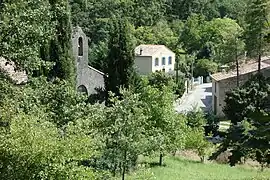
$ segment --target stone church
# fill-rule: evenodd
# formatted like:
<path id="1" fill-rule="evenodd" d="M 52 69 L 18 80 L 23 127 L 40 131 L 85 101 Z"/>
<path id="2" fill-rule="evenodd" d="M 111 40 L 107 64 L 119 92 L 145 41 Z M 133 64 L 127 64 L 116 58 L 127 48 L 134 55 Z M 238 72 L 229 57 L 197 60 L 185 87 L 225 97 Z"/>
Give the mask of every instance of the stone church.
<path id="1" fill-rule="evenodd" d="M 100 90 L 104 89 L 104 80 L 105 74 L 94 68 L 88 65 L 88 53 L 89 49 L 88 44 L 88 40 L 89 40 L 85 34 L 80 27 L 73 28 L 72 38 L 73 52 L 76 68 L 76 87 L 79 92 L 84 92 L 89 96 L 94 94 L 98 94 Z M 27 73 L 24 71 L 18 71 L 14 62 L 6 59 L 0 56 L 0 73 L 6 74 L 16 85 L 26 84 L 28 81 Z"/>
<path id="2" fill-rule="evenodd" d="M 73 53 L 76 63 L 75 61 L 76 67 L 76 75 L 77 89 L 79 92 L 83 92 L 87 94 L 87 95 L 96 94 L 98 89 L 103 89 L 104 87 L 104 80 L 105 74 L 98 70 L 88 65 L 88 53 L 89 49 L 88 42 L 88 38 L 79 26 L 73 28 L 72 39 L 73 49 Z"/>

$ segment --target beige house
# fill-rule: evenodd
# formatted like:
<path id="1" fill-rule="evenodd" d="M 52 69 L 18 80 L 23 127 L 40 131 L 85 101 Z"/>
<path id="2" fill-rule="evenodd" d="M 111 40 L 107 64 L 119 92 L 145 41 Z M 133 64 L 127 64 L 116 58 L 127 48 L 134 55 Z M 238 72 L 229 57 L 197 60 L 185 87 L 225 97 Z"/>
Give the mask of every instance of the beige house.
<path id="1" fill-rule="evenodd" d="M 231 70 L 233 71 L 225 72 L 221 72 L 211 75 L 212 81 L 212 109 L 215 115 L 222 117 L 224 116 L 223 109 L 226 104 L 225 105 L 224 99 L 225 101 L 226 92 L 230 91 L 235 88 L 237 87 L 237 74 L 236 70 Z M 239 85 L 243 85 L 251 76 L 251 75 L 256 73 L 258 69 L 258 63 L 254 61 L 253 61 L 246 64 L 241 65 L 239 69 Z M 261 66 L 261 71 L 264 75 L 266 77 L 270 77 L 270 57 L 265 57 L 262 59 Z"/>
<path id="2" fill-rule="evenodd" d="M 140 74 L 145 75 L 146 75 L 153 72 L 159 71 L 163 71 L 167 73 L 172 72 L 174 72 L 175 58 L 175 53 L 174 53 L 164 45 L 140 45 L 135 48 L 135 66 Z"/>

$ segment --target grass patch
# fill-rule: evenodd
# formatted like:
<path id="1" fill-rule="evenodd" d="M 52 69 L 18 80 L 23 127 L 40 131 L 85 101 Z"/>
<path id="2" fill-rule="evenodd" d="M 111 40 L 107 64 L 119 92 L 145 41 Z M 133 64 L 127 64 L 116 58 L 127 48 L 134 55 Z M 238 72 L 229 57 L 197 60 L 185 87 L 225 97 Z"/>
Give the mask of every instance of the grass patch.
<path id="1" fill-rule="evenodd" d="M 160 167 L 156 166 L 145 168 L 127 176 L 126 180 L 135 180 L 146 179 L 150 180 L 154 179 L 159 180 L 270 180 L 270 170 L 266 169 L 264 172 L 248 167 L 236 166 L 238 167 L 231 167 L 228 165 L 223 165 L 214 163 L 210 163 L 202 164 L 198 161 L 193 161 L 178 157 L 165 157 L 165 166 Z M 151 163 L 159 161 L 156 159 L 152 160 L 148 159 L 145 163 Z"/>

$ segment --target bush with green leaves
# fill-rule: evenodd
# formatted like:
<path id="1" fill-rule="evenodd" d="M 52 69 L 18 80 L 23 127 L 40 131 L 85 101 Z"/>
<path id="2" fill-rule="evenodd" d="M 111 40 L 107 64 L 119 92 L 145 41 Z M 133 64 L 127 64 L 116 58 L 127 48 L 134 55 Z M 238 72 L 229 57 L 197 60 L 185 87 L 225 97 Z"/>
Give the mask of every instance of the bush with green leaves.
<path id="1" fill-rule="evenodd" d="M 178 144 L 180 149 L 182 147 L 180 140 L 183 134 L 182 125 L 180 118 L 176 116 L 176 113 L 173 106 L 174 96 L 171 88 L 165 86 L 157 88 L 156 86 L 147 85 L 141 93 L 141 101 L 145 102 L 144 110 L 144 114 L 148 114 L 147 123 L 145 127 L 145 131 L 147 135 L 148 141 L 149 141 L 147 145 L 145 154 L 147 155 L 160 154 L 160 165 L 162 165 L 163 157 L 166 153 L 177 150 L 175 144 Z"/>
<path id="2" fill-rule="evenodd" d="M 105 108 L 105 119 L 100 123 L 99 130 L 103 137 L 105 141 L 105 147 L 103 156 L 103 160 L 107 167 L 115 176 L 117 172 L 122 173 L 123 178 L 127 172 L 133 167 L 135 167 L 137 161 L 138 155 L 142 154 L 145 148 L 145 144 L 147 143 L 145 128 L 145 124 L 147 121 L 147 115 L 148 114 L 144 115 L 143 108 L 143 102 L 140 101 L 138 94 L 134 94 L 130 91 L 120 89 L 121 96 L 121 100 L 119 100 L 119 97 L 111 93 L 110 96 L 111 106 Z"/>
<path id="3" fill-rule="evenodd" d="M 205 157 L 210 155 L 211 153 L 211 149 L 213 148 L 213 144 L 207 140 L 206 140 L 203 129 L 197 128 L 193 128 L 189 127 L 187 130 L 186 134 L 186 138 L 185 147 L 187 149 L 195 150 L 195 151 L 198 155 L 199 156 L 202 163 L 205 161 Z"/>
<path id="4" fill-rule="evenodd" d="M 206 121 L 205 116 L 203 112 L 202 111 L 202 110 L 195 108 L 194 107 L 192 111 L 188 111 L 186 115 L 187 119 L 187 125 L 192 128 L 198 128 L 203 129 L 204 125 L 205 127 Z"/>
<path id="5" fill-rule="evenodd" d="M 165 86 L 172 90 L 173 92 L 177 97 L 177 98 L 182 96 L 185 90 L 185 85 L 184 78 L 180 76 L 179 78 L 178 76 L 178 81 L 179 82 L 175 83 L 175 80 L 177 78 L 172 75 L 165 73 L 161 71 L 156 72 L 152 73 L 147 77 L 147 84 L 148 84 L 153 87 L 160 89 L 160 90 Z"/>
<path id="6" fill-rule="evenodd" d="M 213 145 L 210 141 L 209 143 L 207 139 L 206 141 L 204 127 L 206 125 L 206 121 L 205 116 L 201 110 L 199 109 L 194 108 L 193 111 L 189 111 L 186 115 L 187 123 L 186 135 L 185 148 L 195 150 L 199 156 L 201 160 L 201 162 L 204 162 L 205 158 L 205 156 L 210 155 L 210 151 Z"/>
<path id="7" fill-rule="evenodd" d="M 208 135 L 211 133 L 214 136 L 218 135 L 219 123 L 220 120 L 211 112 L 208 112 L 205 116 L 205 118 L 207 122 L 204 128 L 205 128 L 205 134 Z"/>
<path id="8" fill-rule="evenodd" d="M 3 179 L 76 179 L 92 179 L 96 176 L 94 172 L 91 168 L 79 165 L 81 161 L 90 157 L 95 153 L 93 146 L 93 138 L 80 129 L 83 128 L 75 124 L 69 124 L 66 129 L 66 134 L 62 138 L 56 125 L 46 120 L 48 117 L 41 109 L 37 112 L 32 112 L 32 114 L 27 115 L 23 113 L 17 114 L 11 121 L 9 128 L 9 132 L 4 134 L 1 133 L 0 144 L 0 159 L 1 171 L 0 178 Z"/>
<path id="9" fill-rule="evenodd" d="M 68 122 L 73 121 L 81 117 L 85 117 L 89 109 L 89 105 L 85 102 L 87 101 L 87 97 L 83 95 L 76 92 L 75 88 L 71 86 L 68 82 L 57 79 L 53 81 L 48 82 L 44 76 L 39 78 L 32 78 L 27 85 L 21 88 L 21 90 L 17 92 L 17 100 L 16 98 L 18 109 L 21 111 L 28 114 L 37 109 L 46 109 L 45 113 L 48 113 L 48 120 L 56 124 L 59 128 L 65 126 Z"/>
<path id="10" fill-rule="evenodd" d="M 0 144 L 1 157 L 0 165 L 3 171 L 1 175 L 1 179 L 68 179 L 92 179 L 107 176 L 107 173 L 91 167 L 84 163 L 90 159 L 95 157 L 99 157 L 102 149 L 104 149 L 103 141 L 97 130 L 99 123 L 103 121 L 105 117 L 103 105 L 91 105 L 86 103 L 87 97 L 78 93 L 70 85 L 64 81 L 56 80 L 52 82 L 47 82 L 45 78 L 33 78 L 27 85 L 20 87 L 13 86 L 4 81 L 0 81 L 4 86 L 3 92 L 11 88 L 12 90 L 2 96 L 0 106 L 0 122 L 6 126 L 1 126 L 0 135 L 1 146 Z"/>
<path id="11" fill-rule="evenodd" d="M 159 71 L 157 72 L 151 73 L 148 77 L 148 84 L 153 87 L 157 88 L 161 90 L 164 86 L 169 87 L 171 89 L 173 88 L 174 84 L 173 78 L 170 74 L 169 76 L 168 74 L 161 71 Z"/>

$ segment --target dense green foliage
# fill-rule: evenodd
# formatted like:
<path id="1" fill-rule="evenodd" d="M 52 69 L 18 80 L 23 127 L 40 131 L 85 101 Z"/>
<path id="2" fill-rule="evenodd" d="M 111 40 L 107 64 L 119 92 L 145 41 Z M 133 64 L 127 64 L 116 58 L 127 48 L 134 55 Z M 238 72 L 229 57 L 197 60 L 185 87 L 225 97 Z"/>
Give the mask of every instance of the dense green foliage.
<path id="1" fill-rule="evenodd" d="M 150 2 L 143 0 L 138 1 L 132 0 L 116 1 L 112 0 L 108 1 L 80 0 L 70 0 L 72 11 L 72 17 L 73 23 L 81 26 L 91 40 L 91 47 L 89 63 L 98 69 L 102 70 L 108 51 L 107 45 L 110 38 L 110 21 L 115 17 L 123 17 L 130 22 L 132 40 L 136 45 L 143 44 L 164 44 L 174 51 L 177 55 L 176 59 L 181 59 L 177 52 L 182 49 L 186 51 L 189 55 L 195 55 L 195 61 L 202 59 L 207 59 L 220 65 L 235 62 L 235 56 L 244 56 L 244 41 L 242 37 L 243 31 L 249 30 L 247 25 L 248 21 L 244 18 L 250 4 L 250 0 L 241 0 L 237 1 L 231 0 L 219 0 L 215 1 L 207 0 L 194 0 L 190 1 L 182 0 L 154 0 Z M 196 72 L 195 76 L 204 75 Z M 180 63 L 187 64 L 182 59 Z"/>
<path id="2" fill-rule="evenodd" d="M 23 87 L 15 87 L 7 82 L 1 80 L 1 95 L 2 93 L 0 108 L 0 128 L 1 144 L 0 148 L 1 154 L 1 179 L 42 179 L 46 178 L 59 179 L 75 179 L 82 178 L 86 179 L 96 177 L 94 170 L 86 166 L 82 166 L 82 161 L 96 154 L 96 150 L 99 146 L 97 136 L 93 137 L 93 122 L 98 121 L 99 116 L 96 116 L 101 109 L 97 106 L 91 106 L 84 103 L 86 99 L 75 92 L 69 83 L 60 82 L 50 83 L 46 82 L 46 79 L 37 79 Z M 7 92 L 11 87 L 12 91 Z"/>
<path id="3" fill-rule="evenodd" d="M 4 1 L 3 9 L 0 15 L 0 44 L 0 55 L 9 59 L 20 65 L 20 67 L 26 70 L 29 75 L 39 76 L 43 75 L 51 77 L 55 76 L 74 84 L 75 77 L 74 72 L 74 62 L 71 53 L 71 28 L 69 4 L 67 0 L 52 1 L 25 1 L 17 0 L 15 1 Z M 52 73 L 52 66 L 55 70 Z"/>
<path id="4" fill-rule="evenodd" d="M 194 111 L 186 115 L 178 115 L 174 109 L 175 93 L 182 96 L 184 79 L 194 76 L 206 76 L 217 71 L 219 65 L 233 64 L 236 57 L 241 56 L 245 48 L 249 51 L 258 49 L 258 34 L 263 33 L 264 42 L 269 41 L 267 1 L 231 0 L 194 0 L 190 1 L 182 0 L 59 0 L 0 0 L 0 56 L 15 62 L 18 67 L 26 70 L 29 80 L 26 85 L 16 86 L 0 70 L 0 166 L 1 170 L 0 179 L 110 179 L 111 175 L 121 174 L 125 180 L 125 174 L 136 168 L 139 155 L 152 156 L 159 155 L 159 165 L 162 165 L 165 156 L 183 149 L 194 149 L 203 161 L 213 145 L 205 140 L 204 130 L 207 122 L 203 113 Z M 259 75 L 227 96 L 225 112 L 235 124 L 230 129 L 227 137 L 218 152 L 231 148 L 233 153 L 230 164 L 234 164 L 244 157 L 250 157 L 260 162 L 263 169 L 269 161 L 269 129 L 266 128 L 269 123 L 269 115 L 266 111 L 266 104 L 269 93 L 269 83 Z M 75 62 L 72 56 L 71 33 L 74 25 L 80 25 L 90 39 L 89 63 L 98 69 L 104 71 L 107 76 L 105 81 L 108 106 L 101 104 L 90 105 L 87 97 L 75 91 Z M 171 76 L 158 72 L 142 78 L 133 70 L 134 58 L 134 46 L 141 44 L 164 44 L 176 53 L 177 69 L 184 75 Z M 259 43 L 265 52 L 267 43 Z M 250 44 L 254 37 L 256 45 Z M 241 34 L 245 34 L 245 44 Z M 252 7 L 252 11 L 248 11 L 247 7 Z"/>
<path id="5" fill-rule="evenodd" d="M 249 4 L 248 8 L 251 10 L 247 13 L 246 17 L 247 29 L 245 36 L 246 34 L 246 44 L 247 44 L 246 48 L 249 56 L 254 57 L 262 56 L 264 51 L 266 51 L 265 47 L 267 42 L 267 38 L 266 38 L 269 33 L 269 29 L 270 25 L 269 23 L 270 13 L 269 5 L 270 7 L 269 1 L 265 0 L 252 0 Z"/>
<path id="6" fill-rule="evenodd" d="M 71 35 L 72 31 L 71 22 L 71 17 L 68 0 L 59 0 L 57 1 L 50 1 L 51 7 L 51 9 L 53 13 L 52 15 L 52 19 L 55 25 L 55 35 L 52 39 L 50 43 L 50 53 L 51 57 L 50 57 L 55 63 L 55 65 L 53 71 L 53 75 L 69 82 L 73 85 L 75 85 L 75 62 L 73 59 L 71 41 Z"/>
<path id="7" fill-rule="evenodd" d="M 47 68 L 51 64 L 42 59 L 39 53 L 40 51 L 40 45 L 49 41 L 52 36 L 54 32 L 52 21 L 51 22 L 52 13 L 50 9 L 50 5 L 48 1 L 34 1 L 36 0 L 29 1 L 18 0 L 14 1 L 4 1 L 3 9 L 1 10 L 0 19 L 0 54 L 5 57 L 14 61 L 31 74 L 33 71 L 37 71 L 41 68 Z"/>
<path id="8" fill-rule="evenodd" d="M 198 60 L 195 66 L 194 71 L 194 75 L 195 77 L 200 75 L 201 76 L 207 77 L 209 74 L 213 74 L 217 72 L 218 70 L 218 64 L 207 59 L 201 59 L 199 60 Z"/>
<path id="9" fill-rule="evenodd" d="M 131 40 L 128 23 L 125 19 L 120 19 L 118 18 L 113 20 L 111 27 L 110 37 L 108 47 L 109 50 L 104 69 L 104 72 L 108 75 L 105 79 L 105 87 L 107 92 L 111 91 L 117 95 L 119 95 L 119 87 L 127 88 L 131 85 L 132 77 L 134 71 L 133 69 L 134 61 L 134 57 L 133 46 Z"/>
<path id="10" fill-rule="evenodd" d="M 270 85 L 270 79 L 268 78 L 269 79 L 264 78 L 261 74 L 254 76 L 247 82 L 241 87 L 227 93 L 226 100 L 225 98 L 226 105 L 224 108 L 224 112 L 229 119 L 230 119 L 233 124 L 238 124 L 236 123 L 240 122 L 246 118 L 251 113 L 257 110 L 263 110 L 267 108 L 268 102 L 268 98 L 270 94 L 269 83 Z"/>
<path id="11" fill-rule="evenodd" d="M 229 129 L 226 137 L 224 141 L 219 148 L 217 152 L 212 155 L 211 159 L 215 159 L 219 153 L 229 150 L 232 154 L 230 157 L 230 164 L 233 165 L 242 161 L 242 158 L 250 158 L 258 161 L 261 165 L 262 171 L 265 165 L 270 163 L 269 140 L 269 113 L 268 115 L 269 107 L 269 97 L 270 93 L 269 84 L 269 79 L 265 79 L 262 74 L 258 74 L 254 76 L 242 86 L 238 88 L 227 94 L 225 102 L 227 103 L 225 107 L 224 111 L 228 117 L 233 123 Z"/>

